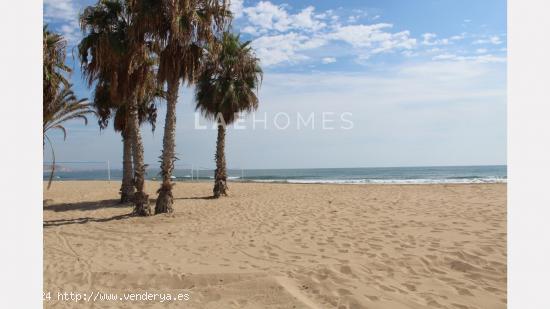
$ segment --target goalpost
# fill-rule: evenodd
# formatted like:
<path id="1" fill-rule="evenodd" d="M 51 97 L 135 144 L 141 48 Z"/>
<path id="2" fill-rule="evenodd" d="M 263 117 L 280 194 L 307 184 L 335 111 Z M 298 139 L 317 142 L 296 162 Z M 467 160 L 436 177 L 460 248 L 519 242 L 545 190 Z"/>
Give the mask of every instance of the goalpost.
<path id="1" fill-rule="evenodd" d="M 43 176 L 46 181 L 49 177 L 52 167 L 55 167 L 53 180 L 105 180 L 109 181 L 122 179 L 122 163 L 112 168 L 110 160 L 103 161 L 56 161 L 54 166 L 52 161 L 43 161 Z M 175 164 L 175 169 L 173 175 L 174 180 L 182 180 L 199 181 L 213 178 L 214 168 L 188 163 Z M 233 181 L 241 181 L 245 180 L 245 172 L 244 168 L 236 167 L 227 169 L 229 175 Z M 150 174 L 149 176 L 156 180 L 157 176 Z M 154 174 L 159 168 L 153 168 Z"/>

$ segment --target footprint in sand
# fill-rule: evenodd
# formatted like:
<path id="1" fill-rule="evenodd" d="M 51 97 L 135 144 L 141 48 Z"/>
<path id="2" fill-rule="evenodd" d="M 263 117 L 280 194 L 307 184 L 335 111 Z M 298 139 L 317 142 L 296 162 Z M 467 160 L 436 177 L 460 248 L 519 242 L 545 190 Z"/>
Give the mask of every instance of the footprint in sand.
<path id="1" fill-rule="evenodd" d="M 464 296 L 473 296 L 473 294 L 467 289 L 459 287 L 454 286 L 453 288 L 456 290 L 459 295 Z"/>
<path id="2" fill-rule="evenodd" d="M 408 290 L 413 292 L 417 290 L 416 285 L 411 283 L 405 283 L 401 285 L 405 286 Z"/>
<path id="3" fill-rule="evenodd" d="M 340 272 L 344 274 L 348 275 L 352 274 L 352 271 L 350 267 L 346 265 L 344 265 L 340 267 Z"/>
<path id="4" fill-rule="evenodd" d="M 349 290 L 345 289 L 341 289 L 343 288 L 339 289 L 338 288 L 337 293 L 341 296 L 345 296 L 352 295 L 352 294 Z"/>

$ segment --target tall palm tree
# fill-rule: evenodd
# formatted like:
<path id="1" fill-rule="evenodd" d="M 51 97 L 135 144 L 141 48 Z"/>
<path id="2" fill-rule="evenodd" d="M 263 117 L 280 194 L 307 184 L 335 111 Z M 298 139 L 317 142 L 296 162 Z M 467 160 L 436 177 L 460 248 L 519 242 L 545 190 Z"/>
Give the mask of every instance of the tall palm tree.
<path id="1" fill-rule="evenodd" d="M 98 123 L 101 129 L 107 128 L 110 118 L 113 118 L 113 125 L 115 132 L 120 132 L 123 144 L 123 159 L 122 182 L 120 190 L 121 199 L 121 203 L 131 202 L 135 189 L 133 182 L 132 151 L 132 144 L 128 127 L 128 121 L 129 115 L 127 105 L 117 102 L 111 101 L 110 90 L 110 84 L 106 81 L 101 81 L 96 84 L 93 104 L 98 116 Z M 155 89 L 153 88 L 148 91 L 148 95 L 139 103 L 138 115 L 140 124 L 147 122 L 152 126 L 152 130 L 155 130 L 157 111 L 155 100 L 165 96 L 161 89 Z M 151 86 L 156 87 L 156 85 Z"/>
<path id="2" fill-rule="evenodd" d="M 85 35 L 79 45 L 79 55 L 84 75 L 90 87 L 95 81 L 104 80 L 110 82 L 110 96 L 113 101 L 123 102 L 127 105 L 128 113 L 127 121 L 129 137 L 132 141 L 132 150 L 134 169 L 134 183 L 136 190 L 134 197 L 134 214 L 140 216 L 148 216 L 152 214 L 148 196 L 144 191 L 145 181 L 145 167 L 143 155 L 143 146 L 139 124 L 139 103 L 148 93 L 146 84 L 154 73 L 156 61 L 151 49 L 153 46 L 146 41 L 146 34 L 139 30 L 140 21 L 134 7 L 134 1 L 110 0 L 99 0 L 96 5 L 87 7 L 80 17 L 81 28 Z"/>
<path id="3" fill-rule="evenodd" d="M 47 25 L 43 25 L 43 30 L 43 109 L 43 114 L 48 114 L 49 104 L 54 101 L 54 99 L 62 85 L 66 88 L 69 88 L 69 83 L 65 75 L 71 73 L 71 69 L 65 64 L 66 52 L 66 48 L 67 44 L 61 35 L 48 30 Z"/>
<path id="4" fill-rule="evenodd" d="M 100 130 L 107 128 L 109 120 L 114 115 L 114 125 L 115 132 L 120 132 L 122 137 L 123 149 L 123 157 L 122 182 L 120 190 L 121 200 L 120 198 L 120 203 L 130 202 L 135 190 L 133 183 L 132 152 L 132 146 L 127 123 L 128 119 L 127 106 L 118 102 L 112 102 L 110 94 L 111 90 L 107 81 L 99 81 L 95 88 L 93 105 L 98 115 L 98 123 L 100 127 Z"/>
<path id="5" fill-rule="evenodd" d="M 55 154 L 52 143 L 47 133 L 54 129 L 61 130 L 65 139 L 67 135 L 67 131 L 64 125 L 65 122 L 76 119 L 83 119 L 87 125 L 87 115 L 93 113 L 86 99 L 78 99 L 72 90 L 72 86 L 68 81 L 64 75 L 71 72 L 70 68 L 65 65 L 66 47 L 66 42 L 61 35 L 49 31 L 45 25 L 43 28 L 43 143 L 45 147 L 46 140 L 50 146 L 52 153 L 52 163 L 48 186 L 50 188 L 55 168 Z"/>
<path id="6" fill-rule="evenodd" d="M 216 152 L 216 160 L 215 183 L 213 191 L 213 197 L 218 198 L 222 195 L 228 194 L 225 152 L 225 137 L 226 125 L 233 123 L 238 117 L 238 113 L 255 111 L 259 102 L 255 92 L 259 89 L 263 74 L 259 64 L 259 59 L 255 57 L 249 42 L 241 42 L 239 36 L 229 33 L 224 33 L 219 47 L 209 49 L 201 72 L 197 80 L 195 97 L 196 109 L 201 111 L 207 118 L 217 121 L 218 129 Z"/>
<path id="7" fill-rule="evenodd" d="M 172 183 L 171 178 L 176 158 L 175 153 L 176 105 L 180 85 L 180 81 L 192 83 L 199 68 L 203 47 L 212 42 L 215 36 L 220 34 L 230 19 L 231 15 L 228 9 L 228 0 L 195 0 L 141 1 L 136 1 L 140 8 L 143 31 L 149 33 L 160 48 L 158 78 L 159 82 L 167 84 L 167 108 L 163 140 L 163 148 L 161 156 L 161 168 L 162 184 L 158 191 L 158 197 L 156 201 L 155 213 L 165 213 L 173 211 Z"/>

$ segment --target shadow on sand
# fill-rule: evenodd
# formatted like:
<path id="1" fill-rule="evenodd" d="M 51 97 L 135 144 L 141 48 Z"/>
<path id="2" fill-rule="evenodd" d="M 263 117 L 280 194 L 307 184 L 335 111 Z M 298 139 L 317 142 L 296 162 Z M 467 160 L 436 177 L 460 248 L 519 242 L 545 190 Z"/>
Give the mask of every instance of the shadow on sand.
<path id="1" fill-rule="evenodd" d="M 124 203 L 120 203 L 120 199 L 108 199 L 110 200 L 91 201 L 72 203 L 48 204 L 51 200 L 43 200 L 43 210 L 59 212 L 72 211 L 76 210 L 81 211 L 91 211 L 100 209 L 111 208 L 122 208 L 133 207 L 133 202 Z M 149 203 L 153 208 L 156 203 L 156 199 L 149 199 Z"/>
<path id="2" fill-rule="evenodd" d="M 116 199 L 111 199 L 109 200 L 91 201 L 72 203 L 65 203 L 49 205 L 44 200 L 45 204 L 42 209 L 45 210 L 59 212 L 78 210 L 81 211 L 90 211 L 105 208 L 124 208 L 132 205 L 128 203 L 120 203 L 120 200 Z"/>
<path id="3" fill-rule="evenodd" d="M 188 197 L 178 198 L 174 198 L 174 200 L 210 200 L 215 198 L 212 196 L 205 196 L 203 197 Z"/>
<path id="4" fill-rule="evenodd" d="M 98 218 L 86 217 L 70 219 L 48 220 L 43 222 L 43 227 L 49 227 L 66 225 L 77 224 L 84 224 L 90 222 L 107 222 L 111 221 L 127 219 L 133 216 L 132 214 L 124 214 L 106 218 Z"/>
<path id="5" fill-rule="evenodd" d="M 111 200 L 90 201 L 74 203 L 66 203 L 47 205 L 51 200 L 44 200 L 43 211 L 50 211 L 61 212 L 72 211 L 90 211 L 108 208 L 126 208 L 133 207 L 133 203 L 120 203 L 120 200 L 116 199 L 109 199 Z M 43 221 L 43 227 L 47 227 L 76 224 L 84 224 L 90 222 L 106 222 L 127 219 L 134 215 L 131 213 L 104 218 L 84 217 L 67 219 L 49 220 Z M 156 200 L 150 200 L 150 204 L 154 207 Z"/>

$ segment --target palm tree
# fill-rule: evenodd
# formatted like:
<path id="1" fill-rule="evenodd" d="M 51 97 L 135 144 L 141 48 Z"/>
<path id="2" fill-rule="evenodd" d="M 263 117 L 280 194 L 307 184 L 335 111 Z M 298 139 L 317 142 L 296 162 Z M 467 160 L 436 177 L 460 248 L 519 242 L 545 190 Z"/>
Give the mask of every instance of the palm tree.
<path id="1" fill-rule="evenodd" d="M 67 131 L 63 124 L 68 121 L 79 118 L 84 120 L 85 124 L 87 124 L 87 119 L 86 115 L 94 112 L 90 108 L 90 104 L 87 103 L 87 99 L 78 99 L 70 87 L 68 88 L 61 86 L 50 105 L 50 113 L 43 115 L 43 137 L 47 139 L 47 133 L 53 129 L 58 129 L 62 131 L 65 139 L 67 134 Z"/>
<path id="2" fill-rule="evenodd" d="M 139 103 L 148 95 L 147 84 L 154 72 L 156 61 L 151 49 L 153 46 L 147 42 L 145 33 L 139 30 L 140 21 L 134 7 L 134 1 L 110 0 L 100 0 L 96 5 L 87 7 L 80 17 L 81 28 L 85 35 L 79 45 L 79 56 L 84 74 L 90 86 L 101 79 L 110 82 L 110 92 L 111 100 L 124 103 L 127 107 L 128 117 L 127 121 L 129 137 L 132 142 L 132 150 L 134 169 L 134 183 L 136 190 L 134 197 L 134 214 L 140 216 L 147 216 L 152 215 L 148 195 L 144 192 L 145 180 L 145 167 L 143 155 L 143 145 L 139 128 Z"/>
<path id="3" fill-rule="evenodd" d="M 100 130 L 107 128 L 109 120 L 114 115 L 114 125 L 115 132 L 121 132 L 123 147 L 123 159 L 122 182 L 120 190 L 121 200 L 120 198 L 120 203 L 130 202 L 135 190 L 133 183 L 132 152 L 132 146 L 127 123 L 128 119 L 128 115 L 126 105 L 111 101 L 109 83 L 106 81 L 99 81 L 96 86 L 94 96 L 94 107 L 98 115 L 98 123 L 100 127 Z"/>
<path id="4" fill-rule="evenodd" d="M 133 182 L 132 151 L 132 143 L 129 135 L 128 120 L 129 115 L 127 105 L 117 102 L 112 102 L 110 94 L 110 84 L 106 81 L 99 81 L 95 87 L 94 100 L 93 104 L 98 116 L 98 123 L 101 129 L 107 128 L 110 118 L 114 118 L 113 123 L 114 130 L 121 133 L 123 145 L 123 161 L 122 182 L 120 190 L 121 199 L 120 203 L 131 202 L 135 189 Z M 157 111 L 155 100 L 165 96 L 161 90 L 152 88 L 149 92 L 149 95 L 145 97 L 143 101 L 139 102 L 138 116 L 140 125 L 145 122 L 149 122 L 154 132 L 156 123 Z"/>
<path id="5" fill-rule="evenodd" d="M 238 35 L 224 32 L 220 47 L 210 48 L 197 82 L 195 99 L 196 103 L 196 109 L 201 111 L 208 118 L 216 121 L 218 126 L 216 153 L 216 160 L 215 183 L 213 191 L 214 198 L 218 198 L 222 195 L 227 195 L 228 188 L 227 183 L 225 152 L 225 126 L 232 123 L 238 118 L 238 114 L 242 112 L 250 112 L 256 110 L 258 106 L 258 100 L 255 91 L 259 89 L 263 74 L 259 64 L 259 60 L 253 53 L 249 41 L 242 43 Z"/>
<path id="6" fill-rule="evenodd" d="M 83 119 L 85 124 L 87 124 L 87 119 L 86 115 L 95 113 L 90 108 L 90 104 L 87 103 L 87 99 L 77 99 L 72 90 L 71 89 L 71 84 L 67 89 L 63 84 L 55 94 L 51 102 L 43 104 L 48 104 L 47 113 L 43 115 L 43 144 L 47 141 L 50 146 L 52 153 L 52 165 L 47 188 L 50 188 L 55 168 L 55 154 L 51 140 L 48 136 L 47 133 L 54 129 L 61 130 L 65 141 L 67 133 L 64 123 L 70 120 L 79 119 Z"/>
<path id="7" fill-rule="evenodd" d="M 227 0 L 175 0 L 171 1 L 137 1 L 141 13 L 140 18 L 143 26 L 142 31 L 149 33 L 160 48 L 158 78 L 159 82 L 167 84 L 167 108 L 163 140 L 163 148 L 161 156 L 161 168 L 162 184 L 158 191 L 158 197 L 156 201 L 155 213 L 167 213 L 173 211 L 173 201 L 171 176 L 174 168 L 175 152 L 176 108 L 180 81 L 192 83 L 199 68 L 203 48 L 206 44 L 211 43 L 215 36 L 222 32 L 230 17 Z"/>
<path id="8" fill-rule="evenodd" d="M 48 114 L 48 110 L 61 85 L 68 89 L 69 83 L 65 76 L 65 74 L 71 73 L 71 69 L 65 64 L 66 52 L 66 42 L 60 34 L 49 31 L 46 24 L 43 27 L 43 105 L 43 113 L 44 115 Z"/>
<path id="9" fill-rule="evenodd" d="M 44 25 L 43 30 L 43 146 L 47 140 L 52 152 L 52 164 L 48 184 L 48 189 L 50 188 L 55 168 L 55 154 L 51 140 L 47 133 L 54 129 L 61 130 L 65 140 L 68 132 L 63 124 L 69 120 L 82 119 L 87 125 L 87 120 L 86 115 L 93 113 L 86 99 L 78 99 L 72 90 L 72 86 L 67 80 L 64 74 L 70 73 L 70 69 L 65 65 L 66 47 L 66 42 L 61 35 L 51 32 Z"/>

